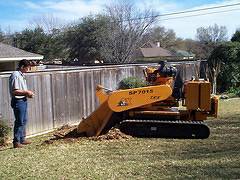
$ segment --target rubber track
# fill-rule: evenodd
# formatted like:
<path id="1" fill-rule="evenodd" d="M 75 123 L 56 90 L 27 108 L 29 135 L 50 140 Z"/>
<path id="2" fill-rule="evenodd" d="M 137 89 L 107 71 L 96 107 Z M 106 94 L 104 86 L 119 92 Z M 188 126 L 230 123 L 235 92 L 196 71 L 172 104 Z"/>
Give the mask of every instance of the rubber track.
<path id="1" fill-rule="evenodd" d="M 201 121 L 191 121 L 169 120 L 141 120 L 138 119 L 134 120 L 123 120 L 120 124 L 120 130 L 125 133 L 136 137 L 143 137 L 164 138 L 170 138 L 189 139 L 204 139 L 209 137 L 210 131 L 208 127 Z"/>

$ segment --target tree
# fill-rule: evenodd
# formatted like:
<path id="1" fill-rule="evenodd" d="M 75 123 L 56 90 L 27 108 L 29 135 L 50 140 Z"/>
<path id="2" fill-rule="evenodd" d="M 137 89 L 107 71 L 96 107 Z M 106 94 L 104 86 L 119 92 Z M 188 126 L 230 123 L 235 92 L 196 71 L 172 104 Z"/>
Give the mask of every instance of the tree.
<path id="1" fill-rule="evenodd" d="M 30 29 L 26 29 L 19 33 L 15 33 L 14 38 L 14 46 L 25 50 L 30 52 L 42 54 L 45 54 L 46 46 L 48 41 L 47 37 L 44 32 L 42 28 L 39 27 L 32 30 Z"/>
<path id="2" fill-rule="evenodd" d="M 64 30 L 65 34 L 64 38 L 66 43 L 69 54 L 69 60 L 78 59 L 79 64 L 90 63 L 97 59 L 99 62 L 112 63 L 125 63 L 133 61 L 133 56 L 135 51 L 140 45 L 142 41 L 143 36 L 154 22 L 155 18 L 150 10 L 142 13 L 136 10 L 134 6 L 128 3 L 117 3 L 106 6 L 106 13 L 93 16 L 84 17 L 78 22 L 68 27 Z"/>
<path id="3" fill-rule="evenodd" d="M 13 43 L 13 34 L 11 33 L 11 29 L 9 25 L 4 31 L 4 33 L 0 27 L 0 42 L 4 43 L 5 44 L 12 45 Z"/>
<path id="4" fill-rule="evenodd" d="M 32 30 L 30 29 L 26 29 L 19 33 L 15 33 L 13 39 L 13 44 L 14 46 L 33 53 L 36 53 L 44 55 L 44 59 L 47 60 L 52 60 L 57 58 L 61 58 L 65 57 L 66 54 L 64 49 L 65 47 L 62 41 L 61 40 L 61 33 L 57 30 L 54 31 L 50 34 L 46 34 L 42 28 L 39 27 Z"/>
<path id="5" fill-rule="evenodd" d="M 193 53 L 194 54 L 196 59 L 203 59 L 207 58 L 205 56 L 206 53 L 204 48 L 205 46 L 198 41 L 197 41 L 190 39 L 183 39 L 177 38 L 175 42 L 175 44 L 172 48 L 176 50 L 184 50 L 190 53 Z"/>
<path id="6" fill-rule="evenodd" d="M 28 29 L 26 29 L 19 33 L 15 33 L 14 36 L 14 46 L 25 50 L 30 52 L 42 54 L 44 53 L 44 44 L 46 44 L 46 37 L 42 28 L 38 27 L 40 28 L 35 28 L 34 30 Z"/>
<path id="7" fill-rule="evenodd" d="M 202 43 L 207 44 L 211 43 L 215 43 L 227 41 L 227 28 L 224 26 L 220 26 L 220 27 L 216 24 L 212 25 L 214 26 L 210 26 L 207 28 L 201 27 L 197 29 L 197 34 L 196 36 L 198 40 Z"/>
<path id="8" fill-rule="evenodd" d="M 233 42 L 238 41 L 236 42 L 240 42 L 240 30 L 236 30 L 236 31 L 232 37 L 231 40 Z"/>
<path id="9" fill-rule="evenodd" d="M 204 54 L 204 58 L 208 58 L 215 47 L 216 47 L 221 43 L 227 41 L 227 28 L 224 26 L 219 26 L 216 24 L 212 25 L 214 26 L 210 26 L 206 28 L 203 27 L 197 28 L 197 32 L 196 37 L 198 41 L 202 44 L 202 50 Z"/>
<path id="10" fill-rule="evenodd" d="M 104 60 L 104 62 L 115 63 L 126 63 L 134 61 L 133 56 L 136 49 L 140 47 L 142 40 L 144 34 L 150 29 L 151 25 L 155 22 L 156 18 L 154 15 L 153 11 L 149 10 L 141 11 L 134 7 L 133 4 L 127 3 L 122 3 L 118 2 L 120 3 L 112 4 L 106 7 L 106 15 L 110 21 L 107 25 L 107 29 L 102 29 L 102 34 L 98 37 L 98 41 L 100 44 L 100 50 L 101 56 Z"/>
<path id="11" fill-rule="evenodd" d="M 218 83 L 218 88 L 220 91 L 224 91 L 233 85 L 232 84 L 233 80 L 240 82 L 240 43 L 238 42 L 229 42 L 220 45 L 214 49 L 210 56 L 208 60 L 209 69 L 211 69 L 210 73 L 214 73 L 212 74 L 214 85 L 214 87 L 213 92 L 216 93 L 217 85 L 217 81 Z"/>
<path id="12" fill-rule="evenodd" d="M 1 43 L 4 39 L 4 34 L 1 29 L 0 27 L 0 41 Z"/>
<path id="13" fill-rule="evenodd" d="M 58 29 L 52 29 L 52 32 L 49 34 L 45 34 L 46 42 L 45 40 L 46 44 L 44 46 L 44 51 L 45 59 L 50 60 L 50 61 L 53 60 L 57 59 L 59 60 L 63 60 L 67 59 L 68 55 L 68 50 L 67 52 L 66 46 L 64 40 L 64 33 Z"/>
<path id="14" fill-rule="evenodd" d="M 55 33 L 53 32 L 57 29 L 63 29 L 63 27 L 64 27 L 61 19 L 56 17 L 55 18 L 53 14 L 43 14 L 43 15 L 36 17 L 35 17 L 31 20 L 30 21 L 30 27 L 34 28 L 32 29 L 38 28 L 42 28 L 45 33 L 50 34 Z"/>
<path id="15" fill-rule="evenodd" d="M 221 62 L 211 57 L 210 56 L 213 50 L 222 43 L 226 41 L 227 39 L 227 28 L 224 26 L 220 26 L 220 27 L 216 24 L 212 25 L 214 26 L 210 26 L 207 28 L 201 27 L 197 29 L 197 34 L 196 36 L 198 40 L 202 45 L 202 49 L 204 53 L 205 58 L 208 59 L 208 64 L 210 68 L 209 69 L 210 79 L 213 85 L 213 93 L 216 93 L 216 87 L 217 83 L 216 79 L 221 67 Z"/>
<path id="16" fill-rule="evenodd" d="M 150 34 L 150 40 L 154 42 L 159 42 L 161 47 L 165 48 L 169 48 L 168 49 L 173 47 L 174 45 L 175 47 L 176 41 L 176 36 L 175 32 L 171 29 L 166 29 L 166 28 L 162 26 L 157 26 L 159 27 L 156 27 L 152 29 L 151 30 L 149 36 Z"/>
<path id="17" fill-rule="evenodd" d="M 103 36 L 102 29 L 106 28 L 106 24 L 110 21 L 108 21 L 107 17 L 101 15 L 97 15 L 95 16 L 89 16 L 81 19 L 80 22 L 69 27 L 65 30 L 65 34 L 64 38 L 68 49 L 69 56 L 68 58 L 72 60 L 76 58 L 77 59 L 79 64 L 87 63 L 91 63 L 95 60 L 99 60 L 101 63 L 100 45 L 99 41 L 98 43 L 99 36 Z"/>

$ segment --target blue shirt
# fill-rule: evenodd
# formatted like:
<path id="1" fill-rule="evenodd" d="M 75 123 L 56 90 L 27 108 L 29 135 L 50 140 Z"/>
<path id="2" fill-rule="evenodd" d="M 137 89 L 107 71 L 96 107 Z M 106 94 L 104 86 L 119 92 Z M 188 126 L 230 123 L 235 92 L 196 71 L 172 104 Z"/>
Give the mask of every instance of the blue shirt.
<path id="1" fill-rule="evenodd" d="M 23 98 L 26 96 L 14 96 L 13 93 L 14 90 L 27 90 L 27 86 L 26 79 L 24 75 L 21 71 L 14 71 L 11 75 L 9 79 L 9 88 L 11 97 L 18 98 Z"/>

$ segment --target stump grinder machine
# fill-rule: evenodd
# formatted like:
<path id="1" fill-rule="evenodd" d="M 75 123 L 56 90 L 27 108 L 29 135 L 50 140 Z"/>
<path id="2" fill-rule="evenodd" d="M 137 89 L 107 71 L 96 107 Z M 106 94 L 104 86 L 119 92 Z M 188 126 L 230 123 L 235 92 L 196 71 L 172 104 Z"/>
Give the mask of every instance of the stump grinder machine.
<path id="1" fill-rule="evenodd" d="M 109 129 L 117 125 L 117 126 L 123 133 L 137 137 L 153 137 L 176 138 L 184 138 L 203 139 L 209 137 L 210 131 L 208 127 L 203 123 L 209 116 L 217 117 L 218 107 L 218 98 L 211 95 L 211 85 L 209 81 L 205 80 L 190 80 L 183 82 L 179 76 L 174 66 L 166 66 L 163 62 L 159 68 L 148 68 L 144 69 L 145 78 L 149 85 L 145 87 L 127 89 L 112 91 L 98 85 L 96 91 L 96 95 L 99 99 L 100 105 L 96 110 L 85 119 L 82 120 L 78 126 L 77 131 L 85 136 L 98 136 L 107 133 Z"/>

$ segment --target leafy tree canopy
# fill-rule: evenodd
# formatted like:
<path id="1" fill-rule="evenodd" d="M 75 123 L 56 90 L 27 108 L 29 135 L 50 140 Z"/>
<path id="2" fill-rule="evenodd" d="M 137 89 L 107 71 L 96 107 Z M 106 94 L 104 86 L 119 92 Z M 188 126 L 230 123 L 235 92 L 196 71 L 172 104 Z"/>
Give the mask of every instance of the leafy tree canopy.
<path id="1" fill-rule="evenodd" d="M 82 18 L 79 22 L 69 27 L 65 30 L 65 34 L 64 38 L 68 49 L 69 55 L 68 59 L 73 59 L 77 58 L 80 64 L 93 61 L 96 60 L 101 60 L 101 56 L 99 50 L 100 47 L 98 39 L 101 34 L 102 34 L 102 29 L 107 26 L 106 25 L 108 21 L 107 17 L 100 15 L 96 15 L 98 16 L 90 16 Z"/>
<path id="2" fill-rule="evenodd" d="M 164 48 L 170 48 L 174 46 L 176 42 L 176 36 L 175 32 L 171 29 L 166 29 L 166 28 L 162 26 L 157 26 L 159 27 L 156 27 L 152 29 L 151 28 L 150 35 L 150 40 L 154 42 L 160 42 L 160 46 Z"/>
<path id="3" fill-rule="evenodd" d="M 208 60 L 209 68 L 212 70 L 218 68 L 217 83 L 218 81 L 218 90 L 222 91 L 226 91 L 228 89 L 232 86 L 234 86 L 234 83 L 239 82 L 240 82 L 240 42 L 229 42 L 222 44 L 215 48 L 212 53 Z"/>
<path id="4" fill-rule="evenodd" d="M 240 42 L 240 30 L 237 30 L 234 34 L 231 39 L 232 42 L 236 42 L 234 41 Z"/>
<path id="5" fill-rule="evenodd" d="M 46 34 L 42 28 L 38 27 L 34 29 L 26 29 L 24 30 L 20 33 L 15 33 L 13 36 L 13 44 L 14 46 L 27 51 L 44 55 L 44 59 L 48 60 L 52 60 L 65 57 L 66 55 L 65 51 L 64 50 L 65 47 L 63 42 L 62 41 L 61 33 L 57 30 L 53 30 L 53 34 Z"/>

